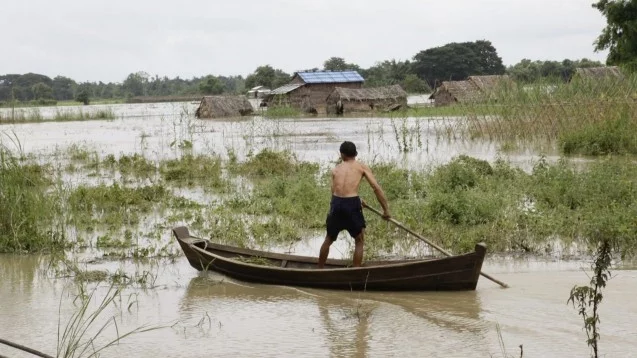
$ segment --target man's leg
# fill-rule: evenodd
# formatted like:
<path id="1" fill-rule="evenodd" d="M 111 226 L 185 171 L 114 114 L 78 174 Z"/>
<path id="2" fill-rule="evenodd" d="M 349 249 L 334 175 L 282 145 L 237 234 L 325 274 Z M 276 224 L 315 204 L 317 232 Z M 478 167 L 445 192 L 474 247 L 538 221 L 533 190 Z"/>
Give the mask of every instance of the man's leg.
<path id="1" fill-rule="evenodd" d="M 325 239 L 320 249 L 320 253 L 319 257 L 318 268 L 321 269 L 323 268 L 329 254 L 329 249 L 334 240 L 328 235 L 326 235 Z"/>
<path id="2" fill-rule="evenodd" d="M 355 238 L 355 247 L 353 261 L 353 266 L 356 267 L 360 267 L 362 263 L 364 248 L 364 228 Z"/>

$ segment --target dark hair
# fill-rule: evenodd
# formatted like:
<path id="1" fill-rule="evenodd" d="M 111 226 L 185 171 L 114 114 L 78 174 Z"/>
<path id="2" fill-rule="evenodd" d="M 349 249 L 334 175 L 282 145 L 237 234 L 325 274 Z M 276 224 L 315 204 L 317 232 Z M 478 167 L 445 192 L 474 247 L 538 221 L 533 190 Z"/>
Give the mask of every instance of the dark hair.
<path id="1" fill-rule="evenodd" d="M 357 152 L 355 144 L 349 141 L 346 141 L 341 144 L 340 148 L 340 152 L 346 156 L 349 157 L 355 157 L 357 156 Z"/>

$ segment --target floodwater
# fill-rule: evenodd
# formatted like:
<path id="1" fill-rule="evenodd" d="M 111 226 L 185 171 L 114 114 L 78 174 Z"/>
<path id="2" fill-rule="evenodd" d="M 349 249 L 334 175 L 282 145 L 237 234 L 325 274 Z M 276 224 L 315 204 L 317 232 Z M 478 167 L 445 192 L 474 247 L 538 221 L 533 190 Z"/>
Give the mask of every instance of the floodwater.
<path id="1" fill-rule="evenodd" d="M 121 307 L 106 311 L 98 326 L 111 316 L 115 317 L 120 334 L 144 325 L 165 327 L 124 338 L 119 344 L 105 351 L 102 357 L 202 357 L 206 356 L 265 357 L 503 357 L 496 325 L 499 324 L 503 345 L 510 356 L 519 357 L 521 344 L 526 357 L 587 357 L 588 353 L 581 320 L 574 308 L 566 303 L 569 291 L 574 284 L 585 284 L 587 279 L 580 262 L 551 262 L 521 259 L 505 262 L 485 262 L 484 271 L 512 286 L 506 290 L 481 276 L 476 292 L 387 293 L 336 291 L 260 285 L 239 282 L 211 273 L 200 273 L 190 267 L 184 257 L 174 261 L 135 265 L 130 262 L 106 262 L 89 267 L 151 272 L 156 276 L 155 287 L 144 290 L 131 288 L 125 290 L 118 299 Z M 73 311 L 73 287 L 67 279 L 52 279 L 44 258 L 0 255 L 0 323 L 0 337 L 55 355 L 58 323 L 64 328 Z M 601 310 L 601 335 L 600 350 L 606 357 L 634 357 L 637 350 L 637 303 L 633 298 L 637 290 L 637 271 L 618 270 L 604 291 L 604 300 Z M 0 346 L 0 357 L 30 357 L 11 348 Z M 116 337 L 111 325 L 103 339 Z M 100 287 L 98 294 L 104 295 L 109 287 Z"/>
<path id="2" fill-rule="evenodd" d="M 521 344 L 525 357 L 587 357 L 589 353 L 581 318 L 567 300 L 571 287 L 588 282 L 588 262 L 551 258 L 488 258 L 482 270 L 512 286 L 505 290 L 482 276 L 475 292 L 387 293 L 320 290 L 243 283 L 212 273 L 200 273 L 190 267 L 183 255 L 173 259 L 111 260 L 84 258 L 85 269 L 121 270 L 131 276 L 149 278 L 144 287 L 128 286 L 88 331 L 92 335 L 112 316 L 120 334 L 144 325 L 162 328 L 129 336 L 103 353 L 101 357 L 219 357 L 505 357 L 519 357 Z M 72 144 L 97 150 L 101 155 L 141 153 L 153 161 L 180 154 L 179 143 L 192 143 L 192 152 L 227 155 L 229 150 L 241 157 L 265 147 L 294 150 L 300 159 L 328 164 L 337 158 L 338 145 L 344 140 L 353 140 L 358 146 L 362 161 L 392 161 L 411 168 L 424 168 L 444 162 L 461 153 L 493 161 L 499 155 L 528 170 L 541 153 L 530 151 L 498 152 L 499 144 L 481 141 L 451 142 L 440 137 L 435 130 L 453 125 L 453 119 L 447 119 L 325 118 L 266 120 L 257 117 L 234 120 L 196 120 L 193 115 L 196 105 L 191 103 L 111 105 L 117 119 L 79 122 L 53 122 L 0 125 L 1 143 L 37 157 L 40 161 L 53 162 Z M 76 287 L 71 279 L 57 276 L 45 256 L 0 255 L 0 337 L 55 356 L 59 325 L 62 331 L 72 314 L 77 311 Z M 600 353 L 608 357 L 635 357 L 637 350 L 637 301 L 637 272 L 632 266 L 616 271 L 604 291 L 604 300 L 600 309 L 601 329 Z M 321 240 L 304 240 L 294 249 L 294 253 L 316 255 Z M 348 254 L 352 243 L 340 239 L 330 253 L 333 258 Z M 96 342 L 96 348 L 116 336 L 115 325 L 110 325 Z M 12 348 L 0 345 L 0 357 L 31 357 Z M 41 108 L 42 116 L 54 116 L 56 108 Z M 96 296 L 99 300 L 107 293 L 109 287 L 99 286 Z M 406 154 L 399 151 L 406 143 L 410 149 Z M 86 111 L 101 107 L 91 105 Z"/>
<path id="3" fill-rule="evenodd" d="M 411 118 L 398 118 L 390 119 L 383 117 L 359 118 L 318 118 L 266 120 L 258 116 L 228 120 L 212 119 L 199 120 L 193 116 L 198 104 L 188 103 L 159 103 L 150 104 L 95 105 L 88 109 L 80 107 L 65 107 L 60 110 L 89 112 L 110 107 L 117 119 L 108 120 L 67 122 L 49 122 L 0 125 L 0 141 L 11 146 L 19 146 L 26 152 L 45 156 L 74 144 L 89 146 L 105 155 L 142 153 L 150 159 L 161 159 L 174 156 L 178 153 L 178 145 L 184 141 L 190 142 L 194 153 L 215 153 L 226 156 L 230 147 L 239 158 L 264 148 L 288 149 L 296 153 L 299 159 L 324 163 L 337 160 L 339 144 L 344 140 L 351 140 L 357 145 L 360 159 L 368 163 L 390 161 L 404 167 L 424 169 L 444 163 L 459 155 L 464 154 L 491 161 L 498 157 L 504 158 L 528 171 L 543 153 L 550 162 L 560 157 L 552 148 L 540 153 L 528 148 L 515 149 L 501 152 L 501 143 L 479 140 L 449 140 L 447 129 L 454 129 L 463 118 L 433 118 L 426 120 Z M 43 118 L 52 118 L 58 109 L 44 107 L 39 110 Z"/>

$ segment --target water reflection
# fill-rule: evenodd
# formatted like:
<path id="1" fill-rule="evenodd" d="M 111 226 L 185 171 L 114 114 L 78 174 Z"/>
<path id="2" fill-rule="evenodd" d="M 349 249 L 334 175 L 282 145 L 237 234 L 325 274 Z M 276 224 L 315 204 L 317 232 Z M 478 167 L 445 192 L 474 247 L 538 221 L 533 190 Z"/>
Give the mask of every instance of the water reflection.
<path id="1" fill-rule="evenodd" d="M 214 312 L 220 307 L 234 306 L 249 317 L 243 325 L 258 325 L 266 331 L 278 330 L 281 335 L 299 335 L 298 326 L 312 326 L 311 342 L 323 343 L 313 348 L 308 347 L 306 353 L 335 357 L 354 357 L 381 356 L 398 352 L 415 352 L 435 354 L 456 351 L 458 341 L 463 342 L 469 351 L 487 353 L 487 348 L 481 345 L 490 340 L 488 324 L 481 319 L 481 306 L 479 296 L 476 292 L 449 292 L 397 293 L 357 292 L 323 290 L 252 284 L 248 285 L 212 274 L 206 273 L 191 279 L 180 303 L 179 311 L 183 319 L 195 320 L 205 312 Z M 289 310 L 300 310 L 301 322 L 291 322 Z M 445 337 L 449 340 L 422 342 L 422 336 Z M 273 310 L 281 310 L 274 315 L 274 319 L 268 319 Z M 246 317 L 235 317 L 245 321 Z"/>

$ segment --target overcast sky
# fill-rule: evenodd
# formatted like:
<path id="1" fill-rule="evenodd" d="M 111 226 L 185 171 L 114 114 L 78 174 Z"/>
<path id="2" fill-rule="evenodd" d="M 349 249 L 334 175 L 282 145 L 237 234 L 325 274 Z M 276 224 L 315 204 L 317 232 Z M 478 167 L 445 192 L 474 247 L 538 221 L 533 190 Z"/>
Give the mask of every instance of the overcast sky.
<path id="1" fill-rule="evenodd" d="M 412 58 L 418 51 L 452 42 L 490 40 L 507 66 L 524 58 L 554 60 L 587 58 L 603 61 L 607 54 L 593 52 L 593 42 L 605 25 L 605 20 L 599 12 L 591 7 L 592 0 L 267 0 L 172 0 L 106 0 L 4 0 L 0 8 L 0 28 L 4 52 L 0 57 L 0 74 L 35 72 L 50 76 L 63 75 L 81 81 L 122 82 L 129 73 L 143 71 L 153 75 L 188 78 L 205 75 L 247 75 L 260 65 L 269 64 L 287 72 L 321 66 L 328 57 L 337 56 L 364 67 L 389 59 L 403 60 Z"/>

